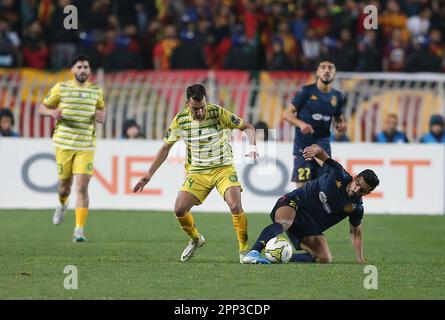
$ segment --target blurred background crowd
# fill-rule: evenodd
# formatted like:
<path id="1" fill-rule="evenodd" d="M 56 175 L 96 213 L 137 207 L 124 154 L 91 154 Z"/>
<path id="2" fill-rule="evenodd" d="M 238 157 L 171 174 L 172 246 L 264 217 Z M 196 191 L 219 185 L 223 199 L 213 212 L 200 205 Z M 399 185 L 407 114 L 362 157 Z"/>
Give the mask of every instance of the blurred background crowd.
<path id="1" fill-rule="evenodd" d="M 55 70 L 66 68 L 73 54 L 81 51 L 91 56 L 95 68 L 101 67 L 108 71 L 131 69 L 152 69 L 161 70 L 184 69 L 280 70 L 313 70 L 316 61 L 326 55 L 336 63 L 338 71 L 445 72 L 445 47 L 443 41 L 445 30 L 445 0 L 366 0 L 201 0 L 0 0 L 0 68 L 26 67 Z M 63 22 L 66 16 L 62 9 L 71 3 L 78 8 L 79 22 L 77 30 L 65 30 Z M 364 30 L 363 23 L 365 16 L 362 9 L 369 4 L 376 6 L 379 14 L 377 30 Z"/>

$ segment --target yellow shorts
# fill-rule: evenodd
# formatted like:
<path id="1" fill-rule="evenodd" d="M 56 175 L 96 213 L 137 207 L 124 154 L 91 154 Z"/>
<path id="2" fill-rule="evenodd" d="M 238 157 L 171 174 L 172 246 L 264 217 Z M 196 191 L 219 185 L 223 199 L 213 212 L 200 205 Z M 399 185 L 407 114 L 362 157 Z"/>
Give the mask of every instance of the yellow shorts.
<path id="1" fill-rule="evenodd" d="M 242 187 L 238 179 L 235 168 L 232 165 L 222 167 L 203 172 L 189 172 L 180 190 L 189 192 L 199 199 L 202 204 L 213 188 L 216 187 L 218 191 L 223 198 L 225 193 L 228 188 L 236 186 Z"/>
<path id="2" fill-rule="evenodd" d="M 72 150 L 60 148 L 56 148 L 56 158 L 58 173 L 58 178 L 62 180 L 70 178 L 73 174 L 82 174 L 93 175 L 94 150 Z"/>

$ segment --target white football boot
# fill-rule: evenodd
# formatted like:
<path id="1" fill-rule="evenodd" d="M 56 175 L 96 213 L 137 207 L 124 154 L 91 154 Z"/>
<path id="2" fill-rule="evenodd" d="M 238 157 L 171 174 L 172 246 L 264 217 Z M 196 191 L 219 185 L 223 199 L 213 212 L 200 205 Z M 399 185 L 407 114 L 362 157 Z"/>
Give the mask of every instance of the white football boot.
<path id="1" fill-rule="evenodd" d="M 84 229 L 79 227 L 76 227 L 74 230 L 73 238 L 73 242 L 85 242 L 86 240 L 86 238 L 84 234 Z"/>
<path id="2" fill-rule="evenodd" d="M 192 258 L 197 248 L 202 247 L 205 243 L 205 239 L 203 235 L 201 234 L 199 234 L 199 238 L 195 240 L 190 240 L 187 246 L 182 253 L 181 257 L 181 261 L 183 262 L 188 260 Z"/>
<path id="3" fill-rule="evenodd" d="M 53 224 L 56 225 L 60 225 L 64 220 L 65 215 L 68 208 L 68 203 L 64 204 L 66 205 L 59 204 L 54 213 L 53 218 Z"/>

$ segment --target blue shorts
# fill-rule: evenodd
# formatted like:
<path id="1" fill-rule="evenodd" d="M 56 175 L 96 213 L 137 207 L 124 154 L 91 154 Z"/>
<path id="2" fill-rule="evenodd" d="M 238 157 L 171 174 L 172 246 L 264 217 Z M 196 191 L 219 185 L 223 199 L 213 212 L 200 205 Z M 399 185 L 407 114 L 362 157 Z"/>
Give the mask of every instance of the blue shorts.
<path id="1" fill-rule="evenodd" d="M 318 164 L 315 160 L 311 161 L 306 161 L 302 155 L 294 156 L 294 165 L 291 182 L 305 182 L 316 179 L 318 177 L 323 174 L 323 170 Z"/>
<path id="2" fill-rule="evenodd" d="M 275 213 L 280 207 L 287 206 L 294 208 L 296 212 L 296 215 L 292 224 L 290 228 L 288 229 L 287 234 L 297 250 L 300 250 L 299 243 L 303 238 L 307 236 L 318 235 L 323 235 L 323 230 L 310 214 L 300 207 L 299 207 L 297 198 L 289 197 L 287 194 L 278 200 L 275 205 L 271 212 L 270 216 L 273 222 L 275 222 Z"/>

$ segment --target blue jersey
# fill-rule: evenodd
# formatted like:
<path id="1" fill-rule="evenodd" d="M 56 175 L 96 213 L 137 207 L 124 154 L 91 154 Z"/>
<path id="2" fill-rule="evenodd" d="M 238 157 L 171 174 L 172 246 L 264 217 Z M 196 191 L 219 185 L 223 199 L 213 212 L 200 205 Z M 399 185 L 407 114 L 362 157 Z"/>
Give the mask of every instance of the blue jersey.
<path id="1" fill-rule="evenodd" d="M 297 110 L 297 118 L 311 125 L 314 130 L 314 134 L 302 134 L 300 128 L 296 127 L 293 153 L 295 156 L 300 155 L 303 149 L 313 144 L 319 144 L 330 156 L 330 142 L 329 144 L 331 123 L 333 117 L 337 117 L 342 114 L 344 105 L 344 97 L 338 90 L 332 89 L 327 93 L 322 93 L 315 84 L 302 87 L 295 95 L 292 101 Z"/>
<path id="2" fill-rule="evenodd" d="M 445 132 L 440 136 L 438 137 L 434 135 L 431 132 L 421 137 L 420 142 L 423 143 L 445 143 Z"/>
<path id="3" fill-rule="evenodd" d="M 303 215 L 302 220 L 312 221 L 321 232 L 340 222 L 347 217 L 349 217 L 349 222 L 354 226 L 360 226 L 364 211 L 362 198 L 348 198 L 346 191 L 346 187 L 352 178 L 341 165 L 332 159 L 328 159 L 322 166 L 326 173 L 318 178 L 310 181 L 301 188 L 297 189 L 283 197 L 286 199 L 294 199 L 296 205 L 297 215 Z"/>

